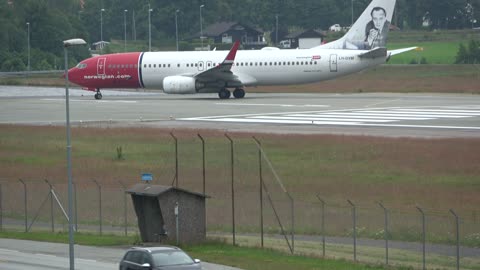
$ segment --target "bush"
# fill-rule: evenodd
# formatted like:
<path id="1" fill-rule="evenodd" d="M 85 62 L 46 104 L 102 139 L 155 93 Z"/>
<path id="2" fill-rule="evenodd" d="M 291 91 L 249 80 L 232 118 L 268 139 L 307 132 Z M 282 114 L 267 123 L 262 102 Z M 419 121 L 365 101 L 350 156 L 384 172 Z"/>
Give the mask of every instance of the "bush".
<path id="1" fill-rule="evenodd" d="M 455 63 L 458 64 L 473 64 L 480 63 L 480 42 L 472 39 L 469 43 L 468 48 L 463 44 L 463 43 L 459 45 L 459 50 L 458 50 Z"/>

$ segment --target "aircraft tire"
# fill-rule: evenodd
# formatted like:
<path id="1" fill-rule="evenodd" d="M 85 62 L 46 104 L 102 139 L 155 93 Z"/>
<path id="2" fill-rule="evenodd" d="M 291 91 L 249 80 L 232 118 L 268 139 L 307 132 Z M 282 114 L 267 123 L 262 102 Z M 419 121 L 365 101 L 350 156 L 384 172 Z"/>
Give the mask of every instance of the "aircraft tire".
<path id="1" fill-rule="evenodd" d="M 228 90 L 224 88 L 225 89 L 220 90 L 220 92 L 218 94 L 220 99 L 229 99 L 231 95 L 230 91 L 228 91 Z"/>
<path id="2" fill-rule="evenodd" d="M 96 100 L 101 100 L 103 96 L 102 95 L 101 93 L 96 93 L 94 96 Z"/>
<path id="3" fill-rule="evenodd" d="M 235 98 L 240 99 L 245 97 L 245 93 L 244 89 L 238 88 L 234 90 L 233 94 Z"/>

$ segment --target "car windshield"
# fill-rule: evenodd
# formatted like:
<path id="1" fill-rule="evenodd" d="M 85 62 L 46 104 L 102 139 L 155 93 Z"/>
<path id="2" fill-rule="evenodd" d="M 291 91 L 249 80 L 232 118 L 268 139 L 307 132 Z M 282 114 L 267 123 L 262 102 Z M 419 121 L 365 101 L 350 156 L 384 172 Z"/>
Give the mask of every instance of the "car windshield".
<path id="1" fill-rule="evenodd" d="M 177 265 L 194 264 L 194 261 L 186 254 L 182 251 L 176 250 L 168 250 L 166 251 L 159 251 L 152 254 L 155 266 L 162 266 Z"/>

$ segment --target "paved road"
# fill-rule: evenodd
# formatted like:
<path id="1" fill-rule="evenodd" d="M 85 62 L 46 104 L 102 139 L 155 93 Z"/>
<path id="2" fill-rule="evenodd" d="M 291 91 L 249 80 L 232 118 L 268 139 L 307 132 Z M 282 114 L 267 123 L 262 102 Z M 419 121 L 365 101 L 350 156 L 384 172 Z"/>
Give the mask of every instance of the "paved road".
<path id="1" fill-rule="evenodd" d="M 5 270 L 38 270 L 69 269 L 69 250 L 67 244 L 61 244 L 8 239 L 0 239 L 0 269 Z M 111 270 L 117 270 L 119 261 L 123 255 L 126 249 L 118 248 L 104 248 L 75 245 L 75 269 L 82 270 L 82 269 Z M 241 269 L 201 262 L 203 270 L 239 270 Z"/>
<path id="2" fill-rule="evenodd" d="M 386 93 L 358 94 L 264 94 L 248 93 L 247 98 L 240 100 L 219 100 L 215 94 L 181 96 L 152 93 L 117 91 L 103 91 L 104 99 L 100 101 L 94 100 L 90 92 L 79 90 L 72 90 L 71 107 L 71 121 L 75 125 L 144 126 L 170 128 L 215 129 L 233 131 L 278 133 L 321 134 L 329 133 L 386 136 L 432 137 L 480 137 L 480 95 L 424 94 L 390 94 Z M 0 86 L 0 123 L 48 125 L 63 125 L 65 121 L 65 106 L 62 88 L 43 88 Z"/>

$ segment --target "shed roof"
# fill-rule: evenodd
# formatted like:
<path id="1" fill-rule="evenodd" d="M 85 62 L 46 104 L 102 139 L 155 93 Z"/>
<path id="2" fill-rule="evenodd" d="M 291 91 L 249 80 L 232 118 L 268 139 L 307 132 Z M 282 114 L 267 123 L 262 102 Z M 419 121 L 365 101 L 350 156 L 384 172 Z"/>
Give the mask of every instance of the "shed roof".
<path id="1" fill-rule="evenodd" d="M 293 38 L 312 37 L 320 37 L 322 38 L 326 36 L 324 32 L 320 30 L 312 29 L 308 29 L 310 30 L 302 30 L 288 34 L 285 38 Z"/>
<path id="2" fill-rule="evenodd" d="M 186 193 L 192 195 L 205 198 L 209 198 L 209 196 L 204 195 L 200 193 L 189 191 L 184 189 L 178 188 L 171 186 L 156 185 L 144 184 L 136 184 L 126 191 L 127 193 L 131 194 L 149 196 L 155 197 L 173 190 L 174 191 L 178 191 Z"/>

